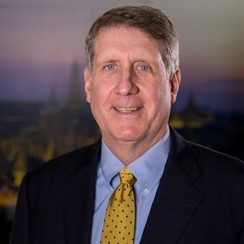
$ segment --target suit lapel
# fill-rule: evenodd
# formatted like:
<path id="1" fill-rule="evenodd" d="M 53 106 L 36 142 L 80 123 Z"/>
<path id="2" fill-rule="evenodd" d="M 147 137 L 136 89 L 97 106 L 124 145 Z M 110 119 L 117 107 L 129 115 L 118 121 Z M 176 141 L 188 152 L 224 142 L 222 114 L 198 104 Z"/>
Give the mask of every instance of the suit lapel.
<path id="1" fill-rule="evenodd" d="M 171 151 L 151 209 L 140 244 L 146 244 L 150 243 L 171 244 L 176 243 L 184 231 L 194 214 L 203 199 L 203 195 L 195 189 L 193 184 L 201 175 L 200 169 L 198 168 L 187 143 L 173 131 L 171 131 L 172 150 Z M 93 213 L 94 209 L 95 192 L 96 172 L 100 154 L 100 142 L 92 149 L 87 151 L 87 156 L 77 157 L 77 161 L 76 166 L 67 173 L 69 181 L 64 188 L 63 193 L 64 198 L 62 203 L 64 216 L 63 218 L 64 226 L 63 232 L 67 243 L 90 243 L 91 237 Z"/>
<path id="2" fill-rule="evenodd" d="M 152 243 L 175 244 L 182 234 L 195 213 L 203 198 L 203 195 L 195 189 L 193 183 L 201 176 L 201 172 L 191 152 L 187 143 L 173 131 L 171 131 L 171 136 L 172 148 L 161 180 L 148 218 L 140 244 Z"/>
<path id="3" fill-rule="evenodd" d="M 89 153 L 88 157 L 76 159 L 80 161 L 77 165 L 79 166 L 73 168 L 69 174 L 71 182 L 64 195 L 66 196 L 65 202 L 63 210 L 64 214 L 64 227 L 66 242 L 69 243 L 82 243 L 86 244 L 90 243 L 91 234 L 92 228 L 92 222 L 94 209 L 95 193 L 95 186 L 96 178 L 97 164 L 99 160 L 100 150 L 100 143 L 98 143 L 93 150 L 88 152 Z M 86 166 L 81 168 L 81 166 L 85 161 Z"/>

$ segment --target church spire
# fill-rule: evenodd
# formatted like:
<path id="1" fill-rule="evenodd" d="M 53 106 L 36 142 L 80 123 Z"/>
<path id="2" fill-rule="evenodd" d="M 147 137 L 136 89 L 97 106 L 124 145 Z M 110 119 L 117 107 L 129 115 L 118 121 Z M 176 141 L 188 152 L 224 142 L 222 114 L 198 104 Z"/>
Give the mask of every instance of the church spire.
<path id="1" fill-rule="evenodd" d="M 70 84 L 68 100 L 68 106 L 70 110 L 79 110 L 81 106 L 81 92 L 80 77 L 79 66 L 75 61 L 72 65 L 71 70 L 70 80 Z"/>

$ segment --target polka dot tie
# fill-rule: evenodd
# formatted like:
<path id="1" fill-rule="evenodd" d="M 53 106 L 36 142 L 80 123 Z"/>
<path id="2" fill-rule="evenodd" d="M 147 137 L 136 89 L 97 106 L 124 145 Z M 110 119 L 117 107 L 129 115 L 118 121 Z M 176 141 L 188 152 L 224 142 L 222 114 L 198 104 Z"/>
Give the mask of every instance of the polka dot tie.
<path id="1" fill-rule="evenodd" d="M 135 184 L 135 179 L 133 175 L 128 168 L 124 167 L 119 173 L 121 183 L 119 185 L 114 192 L 110 198 L 107 208 L 102 233 L 101 242 L 99 243 L 106 244 L 134 244 L 135 215 L 135 205 L 133 187 L 134 182 Z"/>

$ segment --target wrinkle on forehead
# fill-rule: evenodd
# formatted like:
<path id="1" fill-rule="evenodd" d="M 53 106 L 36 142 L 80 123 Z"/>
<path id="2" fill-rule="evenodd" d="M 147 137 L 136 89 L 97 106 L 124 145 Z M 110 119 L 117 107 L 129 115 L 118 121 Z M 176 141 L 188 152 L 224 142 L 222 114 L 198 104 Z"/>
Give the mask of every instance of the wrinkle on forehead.
<path id="1" fill-rule="evenodd" d="M 118 28 L 113 27 L 107 28 L 103 28 L 98 34 L 96 38 L 95 45 L 95 57 L 94 61 L 98 61 L 99 62 L 104 60 L 109 61 L 117 61 L 121 56 L 125 57 L 128 53 L 128 60 L 140 62 L 139 61 L 153 62 L 158 54 L 158 60 L 163 61 L 161 53 L 162 49 L 162 46 L 160 41 L 153 38 L 139 29 L 128 27 L 122 26 Z M 125 38 L 120 38 L 122 34 Z M 140 46 L 143 41 L 144 45 Z"/>

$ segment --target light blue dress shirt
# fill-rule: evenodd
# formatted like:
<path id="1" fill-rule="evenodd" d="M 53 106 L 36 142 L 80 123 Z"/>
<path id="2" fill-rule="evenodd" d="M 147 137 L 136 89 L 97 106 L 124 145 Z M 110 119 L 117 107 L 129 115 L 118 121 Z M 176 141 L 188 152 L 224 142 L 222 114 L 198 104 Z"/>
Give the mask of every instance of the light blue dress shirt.
<path id="1" fill-rule="evenodd" d="M 168 130 L 164 137 L 156 144 L 145 153 L 130 164 L 128 167 L 136 178 L 136 182 L 134 186 L 136 202 L 136 217 L 135 244 L 139 244 L 141 239 L 144 228 L 158 187 L 160 179 L 163 173 L 166 161 L 167 160 L 170 148 L 170 144 L 169 129 Z M 93 219 L 92 239 L 91 244 L 99 244 L 107 205 L 110 197 L 120 182 L 118 172 L 125 166 L 110 150 L 102 141 L 101 158 L 98 168 L 96 187 L 96 192 L 95 207 Z"/>

